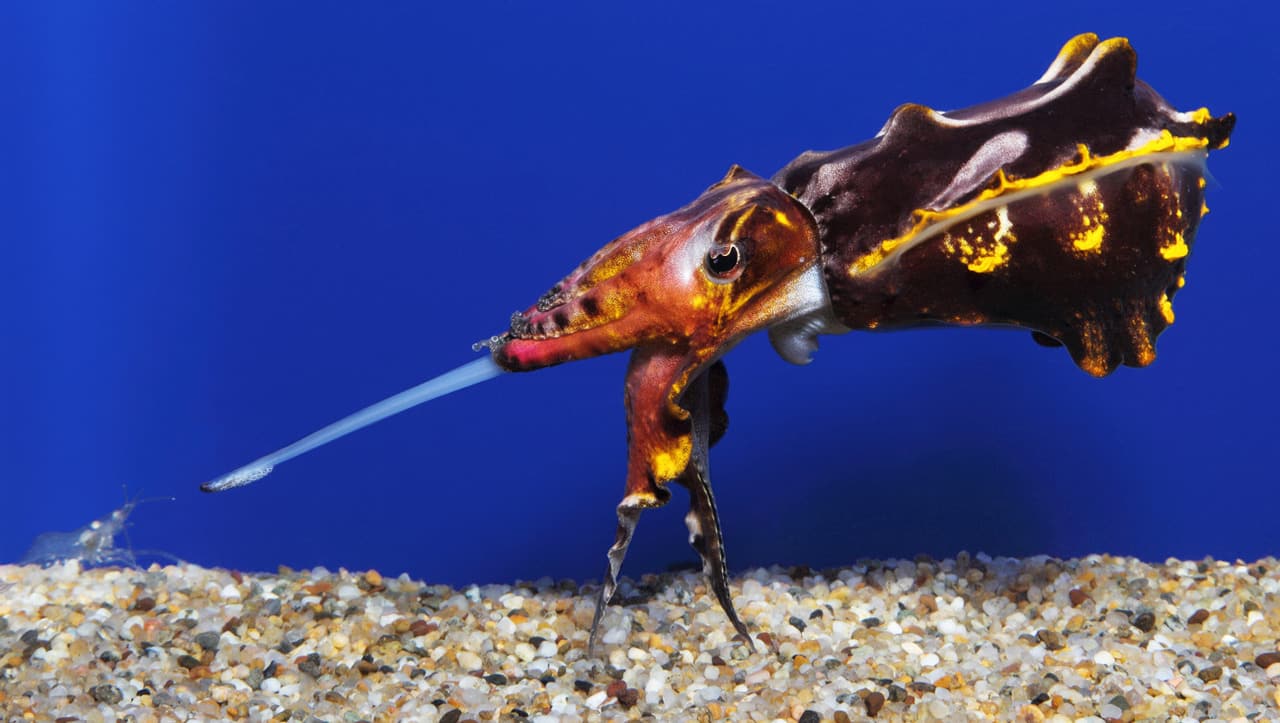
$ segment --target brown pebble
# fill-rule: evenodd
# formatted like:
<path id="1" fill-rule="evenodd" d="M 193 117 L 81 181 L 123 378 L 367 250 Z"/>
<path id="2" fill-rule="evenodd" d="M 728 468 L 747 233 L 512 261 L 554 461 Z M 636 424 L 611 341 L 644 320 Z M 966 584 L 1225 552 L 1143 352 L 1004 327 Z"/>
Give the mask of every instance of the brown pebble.
<path id="1" fill-rule="evenodd" d="M 851 723 L 851 720 L 847 712 L 841 710 L 837 710 L 834 714 L 834 719 L 835 723 Z"/>
<path id="2" fill-rule="evenodd" d="M 439 718 L 439 723 L 458 723 L 461 717 L 461 711 L 455 708 L 448 711 Z"/>
<path id="3" fill-rule="evenodd" d="M 346 698 L 340 693 L 331 689 L 324 694 L 324 699 L 328 702 L 341 705 L 347 702 Z"/>
<path id="4" fill-rule="evenodd" d="M 221 628 L 221 632 L 231 632 L 242 623 L 241 618 L 232 616 L 234 617 L 227 620 Z"/>
<path id="5" fill-rule="evenodd" d="M 617 697 L 619 704 L 625 708 L 631 708 L 637 704 L 639 696 L 639 691 L 634 688 L 625 688 Z"/>
<path id="6" fill-rule="evenodd" d="M 229 574 L 232 578 L 237 584 L 243 584 L 243 574 L 237 570 L 230 570 Z"/>
<path id="7" fill-rule="evenodd" d="M 627 688 L 626 684 L 620 680 L 615 680 L 610 682 L 606 689 L 606 696 L 617 699 Z"/>
<path id="8" fill-rule="evenodd" d="M 191 668 L 189 671 L 189 677 L 194 680 L 198 680 L 206 678 L 210 678 L 214 676 L 210 666 L 201 664 Z"/>
<path id="9" fill-rule="evenodd" d="M 415 637 L 421 636 L 433 632 L 438 629 L 438 625 L 420 619 L 414 621 L 409 628 L 409 632 Z"/>
<path id="10" fill-rule="evenodd" d="M 156 605 L 155 599 L 149 596 L 137 598 L 132 607 L 133 610 L 142 611 L 151 611 Z"/>
<path id="11" fill-rule="evenodd" d="M 368 675 L 377 672 L 379 666 L 375 662 L 364 660 L 360 660 L 356 665 L 356 669 L 363 675 Z"/>
<path id="12" fill-rule="evenodd" d="M 1155 617 L 1153 613 L 1149 612 L 1142 612 L 1135 616 L 1132 621 L 1133 626 L 1143 632 L 1151 632 L 1155 626 Z"/>
<path id="13" fill-rule="evenodd" d="M 777 647 L 772 635 L 767 632 L 761 632 L 756 636 L 768 649 L 776 651 Z"/>
<path id="14" fill-rule="evenodd" d="M 1203 681 L 1207 683 L 1216 681 L 1221 678 L 1223 671 L 1222 667 L 1217 665 L 1207 667 L 1197 672 L 1197 676 Z"/>
<path id="15" fill-rule="evenodd" d="M 1187 621 L 1188 625 L 1196 625 L 1201 624 L 1207 620 L 1210 614 L 1207 610 L 1201 608 L 1194 611 Z"/>
<path id="16" fill-rule="evenodd" d="M 866 696 L 864 702 L 869 716 L 874 717 L 878 714 L 883 707 L 885 702 L 885 696 L 881 693 L 877 691 L 873 691 Z M 847 722 L 848 717 L 844 718 Z"/>
<path id="17" fill-rule="evenodd" d="M 1255 659 L 1255 664 L 1264 669 L 1268 668 L 1275 664 L 1280 663 L 1280 652 L 1269 652 L 1258 655 Z"/>
<path id="18" fill-rule="evenodd" d="M 1047 650 L 1054 651 L 1061 649 L 1064 647 L 1061 635 L 1054 631 L 1046 629 L 1041 629 L 1036 634 L 1036 638 L 1044 645 Z"/>
<path id="19" fill-rule="evenodd" d="M 1070 602 L 1073 607 L 1077 607 L 1090 598 L 1084 591 L 1078 588 L 1072 588 L 1068 594 Z"/>

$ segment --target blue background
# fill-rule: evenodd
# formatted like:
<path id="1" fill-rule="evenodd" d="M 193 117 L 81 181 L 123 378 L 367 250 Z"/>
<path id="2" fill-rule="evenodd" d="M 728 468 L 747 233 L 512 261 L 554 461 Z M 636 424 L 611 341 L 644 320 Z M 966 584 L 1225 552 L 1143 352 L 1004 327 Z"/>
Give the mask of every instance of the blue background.
<path id="1" fill-rule="evenodd" d="M 39 531 L 72 529 L 121 505 L 123 491 L 179 498 L 137 508 L 131 542 L 211 566 L 372 568 L 454 584 L 600 575 L 626 465 L 621 355 L 500 379 L 400 416 L 282 466 L 266 481 L 217 496 L 198 493 L 197 485 L 360 407 L 473 358 L 471 343 L 492 333 L 609 238 L 692 199 L 735 162 L 767 177 L 804 149 L 843 147 L 873 135 L 896 104 L 913 100 L 946 110 L 998 97 L 1035 81 L 1075 32 L 1129 36 L 1140 53 L 1140 75 L 1179 108 L 1237 112 L 1241 121 L 1229 149 L 1213 156 L 1208 215 L 1156 364 L 1096 381 L 1020 333 L 968 329 L 827 338 L 811 367 L 787 366 L 759 335 L 729 354 L 731 431 L 712 456 L 731 567 L 795 562 L 827 567 L 869 557 L 986 553 L 1254 559 L 1279 552 L 1275 451 L 1280 422 L 1275 374 L 1277 83 L 1280 60 L 1268 20 L 1223 6 L 1105 3 L 1055 10 L 1030 4 L 855 7 L 855 3 L 569 4 L 129 3 L 5 5 L 0 12 L 0 240 L 2 560 L 15 560 Z M 687 497 L 678 490 L 671 506 L 644 515 L 624 573 L 636 575 L 694 559 L 682 523 Z"/>

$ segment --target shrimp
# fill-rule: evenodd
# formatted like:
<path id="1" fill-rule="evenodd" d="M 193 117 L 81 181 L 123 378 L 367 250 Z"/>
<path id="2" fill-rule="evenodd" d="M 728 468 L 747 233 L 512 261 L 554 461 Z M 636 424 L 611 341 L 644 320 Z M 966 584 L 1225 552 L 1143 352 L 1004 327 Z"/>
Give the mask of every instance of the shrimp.
<path id="1" fill-rule="evenodd" d="M 54 531 L 42 533 L 36 537 L 30 547 L 18 563 L 47 566 L 76 559 L 82 566 L 99 566 L 117 564 L 138 568 L 137 559 L 127 540 L 127 520 L 136 506 L 141 503 L 163 500 L 174 501 L 174 497 L 156 497 L 152 498 L 130 500 L 107 516 L 94 520 L 79 528 L 68 532 Z M 126 546 L 122 548 L 115 546 L 115 537 L 123 533 L 126 538 Z M 148 554 L 158 555 L 180 561 L 174 556 L 158 551 L 144 551 Z"/>

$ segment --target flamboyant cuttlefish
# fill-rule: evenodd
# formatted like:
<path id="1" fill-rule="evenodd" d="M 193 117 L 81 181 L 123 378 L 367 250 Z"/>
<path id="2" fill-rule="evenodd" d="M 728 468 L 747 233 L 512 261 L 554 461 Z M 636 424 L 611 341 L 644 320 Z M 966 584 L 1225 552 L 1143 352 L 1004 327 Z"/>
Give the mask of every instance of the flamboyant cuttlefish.
<path id="1" fill-rule="evenodd" d="M 727 381 L 722 355 L 744 337 L 763 328 L 784 360 L 805 364 L 820 334 L 929 325 L 1008 325 L 1027 329 L 1042 345 L 1064 346 L 1082 370 L 1103 377 L 1121 364 L 1141 367 L 1154 361 L 1156 337 L 1173 322 L 1172 299 L 1183 284 L 1185 264 L 1202 214 L 1208 151 L 1226 146 L 1235 118 L 1200 110 L 1178 113 L 1136 75 L 1136 55 L 1124 38 L 1105 40 L 1088 33 L 1069 40 L 1045 74 L 1028 88 L 995 101 L 945 113 L 911 103 L 898 108 L 874 139 L 841 150 L 803 153 L 768 181 L 736 166 L 686 207 L 641 225 L 604 246 L 524 311 L 513 315 L 509 330 L 482 343 L 492 354 L 383 401 L 202 486 L 212 492 L 258 480 L 283 461 L 402 409 L 507 371 L 524 371 L 630 349 L 625 395 L 630 447 L 626 488 L 590 635 L 592 643 L 642 509 L 666 503 L 671 482 L 687 487 L 692 503 L 686 522 L 711 587 L 737 633 L 753 643 L 730 598 L 722 537 L 709 481 L 708 450 L 725 433 Z"/>

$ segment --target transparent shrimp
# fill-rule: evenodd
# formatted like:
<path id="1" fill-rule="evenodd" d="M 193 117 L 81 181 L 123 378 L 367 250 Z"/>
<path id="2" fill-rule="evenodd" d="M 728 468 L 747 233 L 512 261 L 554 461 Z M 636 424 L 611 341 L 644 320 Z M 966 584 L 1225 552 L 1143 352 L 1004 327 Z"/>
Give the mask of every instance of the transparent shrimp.
<path id="1" fill-rule="evenodd" d="M 75 560 L 85 567 L 116 564 L 138 567 L 135 553 L 128 544 L 126 528 L 128 518 L 138 504 L 161 500 L 174 501 L 174 497 L 157 497 L 153 498 L 131 500 L 105 517 L 94 520 L 82 527 L 68 532 L 54 531 L 42 533 L 35 538 L 31 546 L 19 561 L 19 564 L 34 564 L 46 567 L 61 562 Z M 165 552 L 147 550 L 142 552 L 181 561 Z M 116 547 L 115 537 L 125 533 L 126 547 Z"/>

